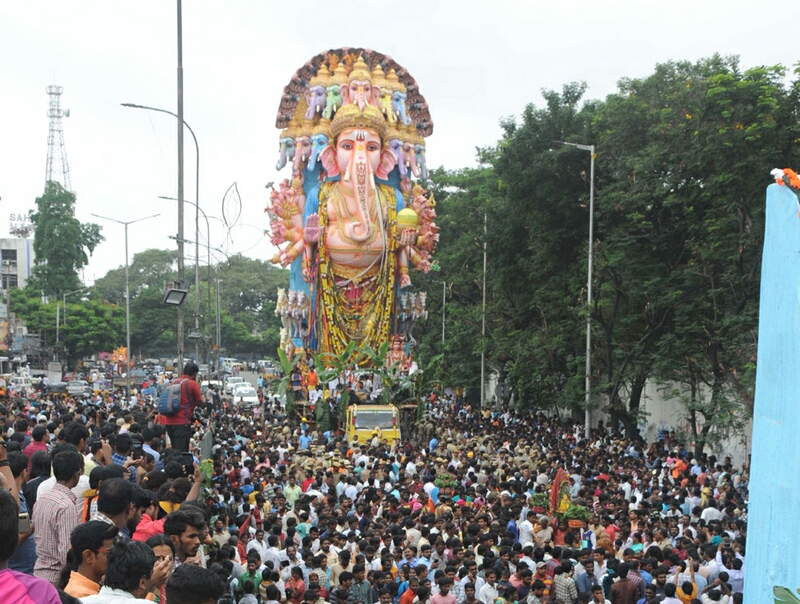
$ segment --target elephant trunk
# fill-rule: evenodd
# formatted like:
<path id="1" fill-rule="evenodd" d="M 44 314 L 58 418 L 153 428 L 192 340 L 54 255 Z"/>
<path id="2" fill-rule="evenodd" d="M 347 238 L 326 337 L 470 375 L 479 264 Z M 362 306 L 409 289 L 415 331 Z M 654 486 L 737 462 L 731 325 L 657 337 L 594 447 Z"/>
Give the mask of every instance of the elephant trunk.
<path id="1" fill-rule="evenodd" d="M 286 146 L 284 140 L 281 139 L 279 149 L 279 159 L 276 165 L 276 170 L 280 171 L 285 166 L 287 161 L 286 152 Z"/>
<path id="2" fill-rule="evenodd" d="M 407 167 L 404 160 L 404 155 L 402 147 L 399 146 L 395 149 L 392 150 L 395 155 L 397 160 L 397 164 L 399 172 L 401 178 L 407 176 Z"/>
<path id="3" fill-rule="evenodd" d="M 293 161 L 293 169 L 295 172 L 299 172 L 303 163 L 308 159 L 305 154 L 309 147 L 307 137 L 297 137 L 295 147 Z"/>
<path id="4" fill-rule="evenodd" d="M 424 147 L 421 145 L 415 145 L 415 153 L 417 165 L 419 166 L 419 177 L 424 180 L 428 179 L 429 175 L 426 163 L 426 159 Z"/>
<path id="5" fill-rule="evenodd" d="M 307 171 L 312 172 L 315 168 L 319 150 L 316 146 L 312 147 L 312 151 L 307 164 Z"/>
<path id="6" fill-rule="evenodd" d="M 411 124 L 411 118 L 407 114 L 406 108 L 404 104 L 400 104 L 399 117 L 403 124 L 407 126 Z"/>
<path id="7" fill-rule="evenodd" d="M 357 142 L 362 150 L 355 150 L 343 179 L 345 183 L 351 185 L 356 203 L 356 215 L 359 221 L 347 223 L 345 227 L 348 237 L 358 243 L 363 243 L 371 237 L 373 228 L 370 218 L 369 196 L 370 192 L 376 190 L 371 166 L 368 160 L 364 143 L 364 134 L 360 132 L 357 136 Z"/>
<path id="8" fill-rule="evenodd" d="M 408 164 L 408 168 L 411 173 L 416 177 L 420 177 L 420 171 L 419 166 L 417 162 L 415 152 L 413 147 L 408 143 L 404 148 L 404 155 Z"/>

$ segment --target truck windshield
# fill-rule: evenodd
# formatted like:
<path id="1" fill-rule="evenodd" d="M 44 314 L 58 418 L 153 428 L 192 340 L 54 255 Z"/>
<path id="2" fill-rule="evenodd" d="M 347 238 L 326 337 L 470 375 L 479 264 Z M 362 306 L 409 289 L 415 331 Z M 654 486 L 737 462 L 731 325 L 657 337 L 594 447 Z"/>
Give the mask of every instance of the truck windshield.
<path id="1" fill-rule="evenodd" d="M 391 411 L 363 411 L 359 409 L 356 418 L 356 428 L 361 429 L 372 429 L 374 428 L 389 429 L 393 428 L 393 419 L 394 413 Z"/>

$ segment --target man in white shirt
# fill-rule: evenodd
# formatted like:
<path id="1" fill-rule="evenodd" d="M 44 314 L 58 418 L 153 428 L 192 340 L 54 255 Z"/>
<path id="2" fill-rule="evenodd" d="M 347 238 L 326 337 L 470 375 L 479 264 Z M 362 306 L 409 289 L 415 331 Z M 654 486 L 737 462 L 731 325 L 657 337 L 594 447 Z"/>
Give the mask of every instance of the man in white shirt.
<path id="1" fill-rule="evenodd" d="M 261 529 L 257 529 L 254 538 L 249 541 L 246 548 L 247 553 L 254 550 L 258 553 L 262 562 L 266 562 L 266 554 L 268 547 L 268 543 L 264 539 L 264 531 Z"/>
<path id="2" fill-rule="evenodd" d="M 708 504 L 701 514 L 701 519 L 705 521 L 707 524 L 712 521 L 720 520 L 722 518 L 722 514 L 717 508 L 713 500 L 709 500 Z"/>
<path id="3" fill-rule="evenodd" d="M 533 543 L 533 534 L 534 522 L 536 519 L 536 513 L 532 511 L 528 511 L 526 520 L 520 523 L 518 527 L 519 535 L 519 542 L 523 547 Z"/>
<path id="4" fill-rule="evenodd" d="M 494 604 L 495 600 L 499 597 L 499 594 L 495 584 L 496 578 L 496 570 L 490 569 L 485 571 L 484 575 L 486 583 L 480 588 L 476 598 L 483 604 Z"/>

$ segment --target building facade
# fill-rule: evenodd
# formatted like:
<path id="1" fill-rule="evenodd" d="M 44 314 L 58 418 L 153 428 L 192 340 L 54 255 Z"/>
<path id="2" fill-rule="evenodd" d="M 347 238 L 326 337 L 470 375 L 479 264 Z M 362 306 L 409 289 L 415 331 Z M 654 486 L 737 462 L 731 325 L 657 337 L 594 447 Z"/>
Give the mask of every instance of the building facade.
<path id="1" fill-rule="evenodd" d="M 32 245 L 34 240 L 25 238 L 1 238 L 0 243 L 0 289 L 7 291 L 11 289 L 26 287 L 34 262 Z"/>

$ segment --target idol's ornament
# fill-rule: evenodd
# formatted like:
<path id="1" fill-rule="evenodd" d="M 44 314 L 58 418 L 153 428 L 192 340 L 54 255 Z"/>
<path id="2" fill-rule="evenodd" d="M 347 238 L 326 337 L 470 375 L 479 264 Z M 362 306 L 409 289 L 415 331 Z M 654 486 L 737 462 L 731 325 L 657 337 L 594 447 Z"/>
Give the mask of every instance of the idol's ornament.
<path id="1" fill-rule="evenodd" d="M 283 320 L 281 347 L 287 351 L 301 349 L 341 354 L 351 341 L 377 348 L 391 340 L 395 357 L 401 341 L 407 358 L 415 322 L 426 315 L 424 292 L 413 293 L 410 269 L 427 273 L 432 267 L 431 257 L 439 240 L 434 198 L 419 184 L 428 178 L 424 139 L 432 133 L 433 126 L 426 103 L 410 73 L 388 56 L 367 49 L 340 48 L 316 55 L 295 73 L 283 94 L 276 124 L 280 131 L 278 170 L 290 165 L 293 174 L 272 190 L 269 208 L 271 241 L 279 250 L 271 262 L 291 268 L 289 292 L 279 291 L 279 314 Z"/>

